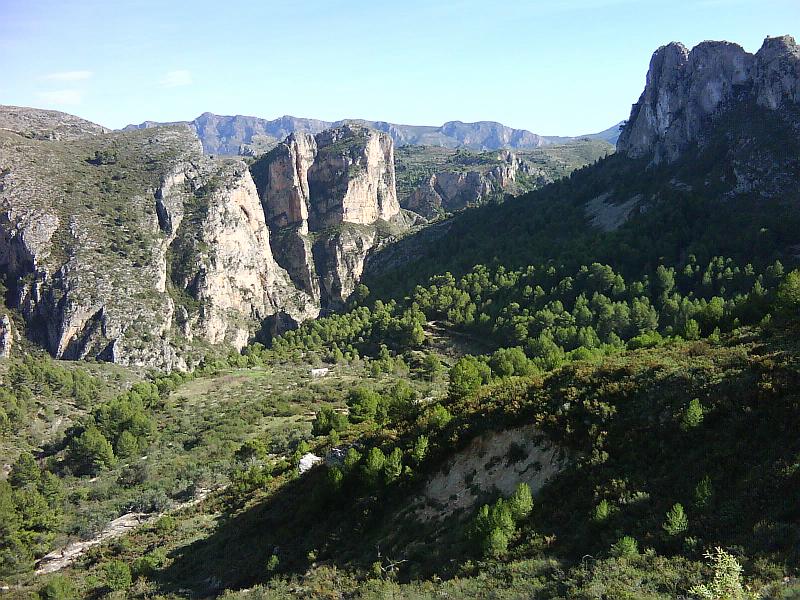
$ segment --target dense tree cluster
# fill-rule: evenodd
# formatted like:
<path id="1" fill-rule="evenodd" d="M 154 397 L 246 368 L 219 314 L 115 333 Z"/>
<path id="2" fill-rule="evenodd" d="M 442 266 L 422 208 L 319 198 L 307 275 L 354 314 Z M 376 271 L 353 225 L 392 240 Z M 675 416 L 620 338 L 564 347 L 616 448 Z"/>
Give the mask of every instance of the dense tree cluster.
<path id="1" fill-rule="evenodd" d="M 46 553 L 61 523 L 62 504 L 64 493 L 59 478 L 47 471 L 42 469 L 30 453 L 23 452 L 12 466 L 7 481 L 0 481 L 0 577 L 30 569 L 34 558 Z"/>
<path id="2" fill-rule="evenodd" d="M 595 263 L 574 270 L 550 265 L 513 270 L 479 265 L 458 280 L 449 273 L 433 277 L 427 286 L 417 286 L 404 303 L 376 301 L 373 307 L 359 306 L 349 312 L 316 320 L 275 339 L 271 348 L 278 357 L 318 352 L 332 362 L 370 354 L 376 358 L 375 373 L 395 369 L 391 354 L 421 347 L 425 339 L 424 325 L 430 321 L 443 321 L 483 340 L 490 340 L 504 350 L 491 356 L 490 367 L 497 376 L 522 375 L 553 369 L 569 358 L 578 359 L 617 350 L 658 345 L 665 338 L 697 339 L 763 320 L 774 302 L 776 287 L 786 274 L 778 260 L 759 273 L 751 264 L 737 265 L 733 260 L 718 257 L 701 266 L 692 255 L 685 264 L 675 267 L 661 265 L 636 280 L 627 280 L 609 266 Z M 488 379 L 487 365 L 461 363 L 451 374 L 451 391 L 458 395 Z M 437 364 L 427 366 L 431 377 L 436 377 Z M 793 297 L 789 291 L 782 303 L 790 305 Z"/>
<path id="3" fill-rule="evenodd" d="M 13 361 L 7 375 L 0 386 L 0 432 L 8 432 L 13 427 L 18 427 L 27 423 L 34 411 L 34 398 L 43 403 L 55 397 L 72 398 L 79 407 L 87 407 L 97 400 L 100 388 L 99 382 L 83 369 L 68 369 L 48 358 L 40 358 L 27 354 L 21 361 Z"/>

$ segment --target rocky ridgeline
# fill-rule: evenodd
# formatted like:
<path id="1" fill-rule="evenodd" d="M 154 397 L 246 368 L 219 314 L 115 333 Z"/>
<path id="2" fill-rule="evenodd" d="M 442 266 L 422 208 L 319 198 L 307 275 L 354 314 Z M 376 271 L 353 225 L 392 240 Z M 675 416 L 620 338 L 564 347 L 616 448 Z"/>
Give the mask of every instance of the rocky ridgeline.
<path id="1" fill-rule="evenodd" d="M 280 145 L 295 164 L 277 162 L 269 167 L 268 185 L 259 190 L 247 165 L 240 159 L 213 159 L 205 155 L 194 130 L 183 125 L 111 133 L 88 122 L 60 113 L 2 106 L 0 116 L 0 269 L 6 276 L 10 304 L 26 321 L 26 334 L 60 358 L 96 358 L 124 364 L 188 369 L 212 346 L 243 347 L 262 327 L 281 329 L 318 315 L 321 306 L 344 301 L 356 284 L 364 257 L 380 237 L 377 222 L 399 219 L 390 137 L 376 132 L 345 127 L 310 138 L 299 136 Z M 13 341 L 9 323 L 2 326 L 3 349 Z M 300 158 L 306 151 L 308 165 Z"/>
<path id="2" fill-rule="evenodd" d="M 198 135 L 206 152 L 210 154 L 257 156 L 271 149 L 292 133 L 306 133 L 314 135 L 328 129 L 349 125 L 360 126 L 387 133 L 397 146 L 408 145 L 435 146 L 449 148 L 464 148 L 481 151 L 491 151 L 506 148 L 518 150 L 538 148 L 570 139 L 556 136 L 542 136 L 526 130 L 512 128 L 497 122 L 485 121 L 466 123 L 459 121 L 449 121 L 440 126 L 417 126 L 359 119 L 348 119 L 332 122 L 314 119 L 285 116 L 271 120 L 242 115 L 224 116 L 206 112 L 191 121 L 164 123 L 149 121 L 129 125 L 124 129 L 131 130 L 168 125 L 184 124 L 194 129 Z"/>
<path id="3" fill-rule="evenodd" d="M 405 227 L 396 192 L 393 141 L 387 134 L 352 124 L 346 124 L 317 134 L 295 133 L 251 166 L 273 237 L 278 240 L 276 257 L 298 287 L 326 308 L 341 306 L 359 282 L 366 256 L 381 238 L 380 222 L 393 229 Z"/>
<path id="4" fill-rule="evenodd" d="M 467 207 L 481 204 L 492 198 L 502 198 L 504 194 L 513 194 L 519 191 L 527 191 L 527 187 L 520 190 L 518 184 L 519 175 L 526 175 L 529 179 L 526 186 L 539 187 L 553 181 L 543 170 L 535 168 L 529 161 L 521 160 L 515 153 L 508 150 L 501 150 L 493 160 L 480 168 L 455 170 L 440 170 L 433 174 L 410 194 L 403 202 L 403 207 L 430 219 L 447 212 L 454 212 Z"/>
<path id="5" fill-rule="evenodd" d="M 703 142 L 710 121 L 736 103 L 748 102 L 769 110 L 800 104 L 800 50 L 791 36 L 766 38 L 761 48 L 755 55 L 748 53 L 737 44 L 711 41 L 701 43 L 690 51 L 680 43 L 675 42 L 657 49 L 651 60 L 644 90 L 619 138 L 616 150 L 633 158 L 652 157 L 652 163 L 673 162 L 688 148 Z"/>

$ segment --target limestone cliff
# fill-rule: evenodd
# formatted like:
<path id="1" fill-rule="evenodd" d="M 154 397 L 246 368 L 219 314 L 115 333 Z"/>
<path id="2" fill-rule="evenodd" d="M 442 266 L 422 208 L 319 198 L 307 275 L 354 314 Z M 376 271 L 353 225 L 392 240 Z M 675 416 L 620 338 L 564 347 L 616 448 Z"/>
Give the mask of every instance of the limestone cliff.
<path id="1" fill-rule="evenodd" d="M 484 156 L 474 157 L 465 165 L 454 164 L 452 167 L 436 171 L 404 199 L 403 207 L 422 215 L 430 220 L 446 212 L 452 212 L 484 203 L 493 199 L 500 199 L 506 194 L 520 193 L 544 185 L 553 181 L 552 177 L 526 160 L 522 160 L 514 152 L 503 150 L 490 157 Z M 523 176 L 526 184 L 520 186 Z"/>
<path id="2" fill-rule="evenodd" d="M 15 333 L 12 322 L 9 316 L 6 314 L 0 317 L 0 358 L 7 358 L 11 356 L 12 350 L 15 340 Z"/>
<path id="3" fill-rule="evenodd" d="M 680 43 L 672 43 L 657 50 L 651 60 L 644 90 L 620 136 L 617 146 L 618 151 L 634 158 L 651 157 L 653 163 L 674 161 L 689 147 L 702 143 L 711 121 L 734 104 L 748 101 L 773 110 L 781 106 L 800 104 L 800 50 L 790 35 L 778 38 L 767 38 L 762 47 L 754 56 L 737 45 L 727 42 L 703 42 L 690 51 Z"/>
<path id="4" fill-rule="evenodd" d="M 92 357 L 127 364 L 186 369 L 213 346 L 241 348 L 267 317 L 296 322 L 316 316 L 319 308 L 312 297 L 298 290 L 272 256 L 265 216 L 249 171 L 241 160 L 216 161 L 203 156 L 199 141 L 190 129 L 182 126 L 113 133 L 36 110 L 0 109 L 0 121 L 11 124 L 0 132 L 0 266 L 13 303 L 27 322 L 27 332 L 60 359 Z M 80 125 L 79 135 L 56 133 L 65 121 L 71 130 Z M 27 135 L 28 123 L 37 123 L 37 135 Z M 55 134 L 47 134 L 47 122 L 53 122 Z"/>
<path id="5" fill-rule="evenodd" d="M 366 256 L 379 241 L 380 223 L 403 227 L 396 191 L 393 142 L 388 134 L 351 124 L 347 124 L 313 135 L 293 134 L 251 166 L 272 234 L 276 259 L 287 271 L 295 285 L 327 307 L 339 306 L 346 301 L 358 282 Z"/>

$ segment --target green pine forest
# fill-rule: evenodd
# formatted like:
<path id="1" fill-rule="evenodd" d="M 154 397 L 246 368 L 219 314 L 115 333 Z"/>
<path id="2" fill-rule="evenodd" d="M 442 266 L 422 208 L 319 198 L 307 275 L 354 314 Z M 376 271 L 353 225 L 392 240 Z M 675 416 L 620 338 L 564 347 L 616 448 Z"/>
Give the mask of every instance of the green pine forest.
<path id="1" fill-rule="evenodd" d="M 463 212 L 396 243 L 353 294 L 347 309 L 251 344 L 240 353 L 210 353 L 194 372 L 168 374 L 90 362 L 57 362 L 31 346 L 25 356 L 4 361 L 0 393 L 1 459 L 12 467 L 0 485 L 0 575 L 9 598 L 65 599 L 82 597 L 371 598 L 701 599 L 800 598 L 800 272 L 791 249 L 800 230 L 796 188 L 776 197 L 732 196 L 730 164 L 747 136 L 762 140 L 766 152 L 798 151 L 798 142 L 766 112 L 752 118 L 720 120 L 705 149 L 672 165 L 648 168 L 646 162 L 611 155 L 539 191 Z M 35 575 L 37 560 L 68 543 L 91 540 L 112 520 L 134 512 L 139 526 L 90 546 L 75 562 L 55 573 Z M 586 203 L 609 190 L 615 203 L 639 196 L 650 202 L 615 231 L 601 231 L 587 217 Z M 459 493 L 443 497 L 432 481 L 448 491 L 448 477 L 458 477 Z M 483 471 L 517 477 L 486 484 Z M 400 263 L 391 257 L 412 246 L 412 259 Z M 327 459 L 306 470 L 308 453 Z M 322 366 L 330 370 L 321 378 L 309 374 Z"/>

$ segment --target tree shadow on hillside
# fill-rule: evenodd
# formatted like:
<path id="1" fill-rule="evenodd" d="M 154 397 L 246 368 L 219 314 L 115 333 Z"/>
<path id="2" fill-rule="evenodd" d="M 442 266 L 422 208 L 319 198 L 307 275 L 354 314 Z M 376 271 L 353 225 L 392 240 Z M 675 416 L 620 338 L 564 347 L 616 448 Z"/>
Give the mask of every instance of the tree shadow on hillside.
<path id="1" fill-rule="evenodd" d="M 324 564 L 342 568 L 356 566 L 365 567 L 385 556 L 387 549 L 402 547 L 405 558 L 415 558 L 420 565 L 430 558 L 425 555 L 425 546 L 411 536 L 420 536 L 420 528 L 398 527 L 395 509 L 400 508 L 399 495 L 390 500 L 384 495 L 363 495 L 347 492 L 335 494 L 326 493 L 325 469 L 316 469 L 303 476 L 284 484 L 269 498 L 239 513 L 232 512 L 222 519 L 211 535 L 175 550 L 172 555 L 173 562 L 157 575 L 163 585 L 172 589 L 190 589 L 200 596 L 216 595 L 223 589 L 240 589 L 265 581 L 271 574 L 302 575 L 314 564 Z M 273 555 L 277 557 L 277 568 L 269 568 L 268 563 Z M 398 535 L 410 536 L 402 540 Z"/>

